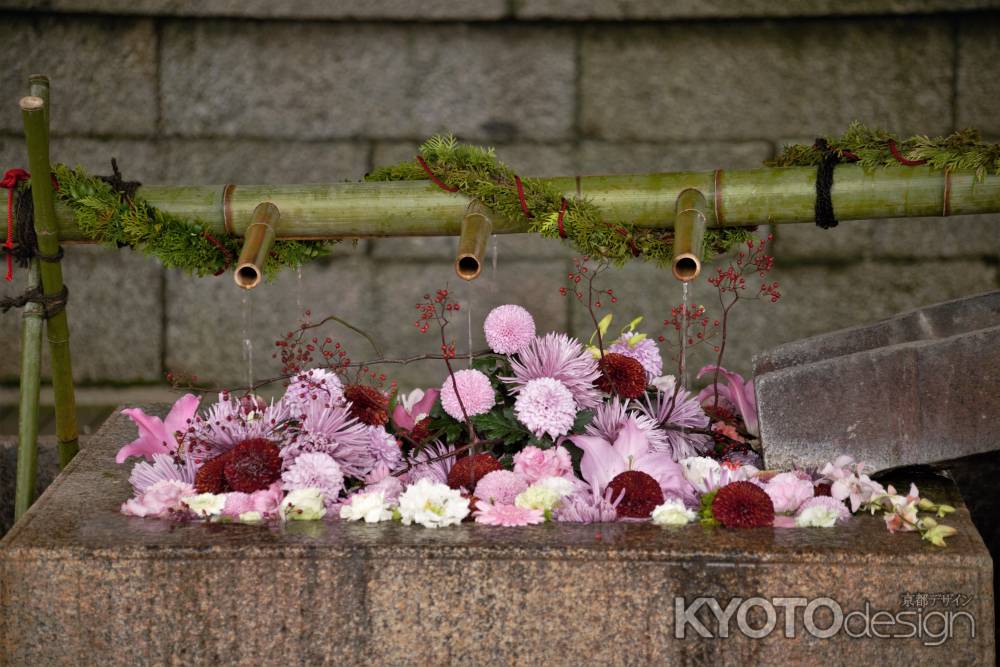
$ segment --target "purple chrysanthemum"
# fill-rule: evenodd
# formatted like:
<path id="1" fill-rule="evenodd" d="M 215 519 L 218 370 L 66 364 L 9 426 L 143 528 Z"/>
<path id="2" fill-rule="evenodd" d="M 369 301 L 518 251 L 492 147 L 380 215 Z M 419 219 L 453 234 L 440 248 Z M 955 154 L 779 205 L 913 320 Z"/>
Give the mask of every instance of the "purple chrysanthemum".
<path id="1" fill-rule="evenodd" d="M 413 466 L 406 474 L 407 482 L 412 484 L 422 479 L 426 478 L 438 483 L 447 484 L 448 476 L 455 462 L 455 455 L 446 456 L 451 449 L 439 440 L 423 445 L 418 453 L 412 457 Z"/>
<path id="2" fill-rule="evenodd" d="M 622 429 L 631 417 L 640 431 L 647 439 L 651 448 L 655 451 L 664 451 L 670 449 L 670 443 L 666 432 L 658 427 L 654 421 L 644 414 L 629 410 L 632 401 L 626 400 L 621 400 L 617 395 L 597 406 L 592 421 L 584 428 L 587 435 L 599 436 L 611 442 L 615 441 Z"/>
<path id="3" fill-rule="evenodd" d="M 335 504 L 344 487 L 344 476 L 340 466 L 331 456 L 318 452 L 303 453 L 281 474 L 282 488 L 287 491 L 311 488 L 316 488 L 323 492 L 326 505 Z"/>
<path id="4" fill-rule="evenodd" d="M 535 337 L 535 323 L 530 313 L 523 307 L 511 304 L 506 304 L 493 309 L 487 316 L 484 322 L 484 332 L 487 343 L 494 352 L 501 354 L 512 354 L 522 351 Z"/>
<path id="5" fill-rule="evenodd" d="M 667 447 L 653 449 L 671 454 L 675 461 L 693 456 L 697 456 L 709 449 L 712 441 L 707 435 L 689 433 L 678 429 L 704 429 L 708 427 L 709 419 L 705 414 L 695 396 L 682 388 L 668 393 L 657 391 L 653 397 L 647 396 L 644 404 L 640 406 L 640 411 L 662 429 L 667 441 Z"/>
<path id="6" fill-rule="evenodd" d="M 374 460 L 369 449 L 371 439 L 367 426 L 354 419 L 345 405 L 326 406 L 320 403 L 313 403 L 307 406 L 301 425 L 287 437 L 281 451 L 285 469 L 291 466 L 300 455 L 310 452 L 320 452 L 330 455 L 338 464 L 345 476 L 361 478 L 374 466 Z"/>
<path id="7" fill-rule="evenodd" d="M 662 358 L 658 346 L 654 340 L 648 337 L 634 342 L 634 334 L 626 333 L 607 348 L 608 352 L 621 354 L 639 361 L 646 373 L 647 381 L 651 381 L 662 374 Z"/>
<path id="8" fill-rule="evenodd" d="M 513 504 L 517 495 L 529 487 L 529 482 L 523 475 L 507 470 L 496 470 L 485 475 L 476 485 L 474 495 L 480 500 L 487 503 Z"/>
<path id="9" fill-rule="evenodd" d="M 577 411 L 575 402 L 569 389 L 560 381 L 548 377 L 531 380 L 519 391 L 514 408 L 514 412 L 520 422 L 537 437 L 547 434 L 553 439 L 566 434 L 572 429 Z"/>
<path id="10" fill-rule="evenodd" d="M 514 375 L 502 379 L 519 391 L 532 380 L 540 378 L 551 378 L 562 382 L 570 392 L 577 406 L 580 410 L 596 407 L 601 401 L 601 391 L 593 384 L 600 374 L 597 361 L 578 341 L 560 333 L 550 333 L 542 337 L 537 337 L 510 362 Z"/>
<path id="11" fill-rule="evenodd" d="M 603 497 L 596 495 L 590 490 L 573 494 L 563 499 L 553 515 L 556 521 L 588 524 L 592 523 L 613 522 L 618 520 L 617 506 L 621 501 L 624 494 L 620 494 L 618 498 L 613 501 L 611 499 L 611 492 L 609 488 Z"/>
<path id="12" fill-rule="evenodd" d="M 397 468 L 402 458 L 402 454 L 399 444 L 394 436 L 386 431 L 383 426 L 368 426 L 369 438 L 369 451 L 375 465 L 384 465 L 387 469 L 392 470 Z"/>
<path id="13" fill-rule="evenodd" d="M 219 401 L 211 407 L 205 416 L 195 416 L 185 436 L 184 443 L 198 464 L 228 451 L 241 442 L 252 439 L 277 439 L 275 434 L 285 428 L 293 416 L 284 400 L 266 404 L 263 399 L 254 396 L 234 397 L 225 392 L 219 394 Z"/>
<path id="14" fill-rule="evenodd" d="M 495 392 L 487 375 L 477 370 L 471 369 L 464 369 L 456 372 L 445 380 L 441 389 L 440 399 L 445 412 L 458 421 L 465 421 L 465 414 L 470 417 L 488 412 L 493 408 L 496 402 Z M 456 395 L 456 384 L 458 391 Z"/>
<path id="15" fill-rule="evenodd" d="M 197 468 L 192 457 L 186 457 L 183 463 L 178 463 L 170 454 L 154 454 L 152 463 L 141 461 L 134 466 L 129 477 L 129 481 L 133 488 L 136 496 L 143 494 L 153 485 L 161 481 L 173 481 L 193 485 Z"/>
<path id="16" fill-rule="evenodd" d="M 317 402 L 329 405 L 340 404 L 344 401 L 343 392 L 343 385 L 339 377 L 336 373 L 324 369 L 314 368 L 301 373 L 294 378 L 286 390 L 283 400 L 295 414 L 303 412 L 310 403 Z"/>

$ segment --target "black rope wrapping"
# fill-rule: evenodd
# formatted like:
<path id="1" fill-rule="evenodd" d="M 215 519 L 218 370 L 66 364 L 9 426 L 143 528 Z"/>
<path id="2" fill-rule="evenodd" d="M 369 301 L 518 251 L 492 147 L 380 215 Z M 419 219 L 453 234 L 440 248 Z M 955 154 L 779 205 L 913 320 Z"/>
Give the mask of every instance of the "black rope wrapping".
<path id="1" fill-rule="evenodd" d="M 823 229 L 830 229 L 837 226 L 839 222 L 836 218 L 834 212 L 831 192 L 834 178 L 834 169 L 840 159 L 836 151 L 830 149 L 826 140 L 822 138 L 817 138 L 813 147 L 824 154 L 821 162 L 817 168 L 816 184 L 815 221 L 816 225 Z"/>
<path id="2" fill-rule="evenodd" d="M 111 163 L 113 172 L 111 176 L 97 176 L 98 179 L 108 184 L 116 191 L 123 195 L 127 201 L 131 202 L 134 198 L 137 190 L 141 186 L 141 182 L 137 181 L 125 181 L 119 169 L 116 158 L 111 158 Z M 116 245 L 119 249 L 123 247 L 133 247 L 130 245 L 119 241 Z"/>
<path id="3" fill-rule="evenodd" d="M 58 262 L 65 256 L 61 245 L 55 255 L 46 255 L 38 249 L 34 226 L 33 203 L 30 185 L 29 185 L 15 191 L 13 213 L 14 211 L 14 238 L 15 244 L 13 248 L 0 247 L 0 253 L 12 256 L 19 267 L 26 268 L 33 257 L 46 262 Z"/>
<path id="4" fill-rule="evenodd" d="M 31 303 L 37 303 L 42 305 L 44 318 L 49 319 L 63 311 L 68 301 L 69 291 L 67 286 L 63 285 L 62 290 L 58 293 L 47 296 L 43 294 L 41 288 L 35 287 L 17 296 L 0 298 L 0 312 L 5 313 L 12 308 L 19 308 Z"/>

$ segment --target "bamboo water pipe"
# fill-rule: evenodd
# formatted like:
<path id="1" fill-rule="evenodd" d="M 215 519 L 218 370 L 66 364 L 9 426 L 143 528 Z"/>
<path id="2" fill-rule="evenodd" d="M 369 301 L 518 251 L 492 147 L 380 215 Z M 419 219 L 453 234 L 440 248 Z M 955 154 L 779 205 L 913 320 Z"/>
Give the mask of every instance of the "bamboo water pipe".
<path id="1" fill-rule="evenodd" d="M 488 241 L 492 233 L 492 222 L 490 212 L 478 201 L 472 201 L 468 207 L 468 211 L 462 219 L 455 269 L 458 276 L 467 281 L 473 280 L 480 275 Z"/>
<path id="2" fill-rule="evenodd" d="M 263 266 L 273 246 L 276 236 L 275 227 L 280 218 L 279 210 L 275 205 L 269 202 L 263 202 L 255 208 L 244 236 L 244 241 L 234 274 L 234 279 L 237 285 L 245 289 L 252 289 L 260 283 L 263 275 Z"/>
<path id="3" fill-rule="evenodd" d="M 463 194 L 445 192 L 428 181 L 399 181 L 275 186 L 262 185 L 142 186 L 137 192 L 151 204 L 168 212 L 202 221 L 213 234 L 244 236 L 260 201 L 271 201 L 282 213 L 276 228 L 276 239 L 328 239 L 397 236 L 458 236 L 470 201 Z M 705 215 L 707 228 L 812 222 L 814 218 L 816 170 L 813 166 L 706 172 L 691 172 L 547 179 L 569 197 L 584 196 L 599 207 L 608 221 L 624 221 L 648 228 L 673 229 L 676 215 L 676 199 L 683 190 L 693 187 L 703 193 L 709 203 Z M 832 198 L 837 217 L 841 220 L 937 216 L 1000 212 L 1000 176 L 990 174 L 978 182 L 973 172 L 941 172 L 927 166 L 886 168 L 867 173 L 858 165 L 836 166 Z M 61 240 L 87 242 L 67 205 L 56 202 L 56 217 Z M 491 215 L 493 234 L 528 232 L 525 221 Z"/>
<path id="4" fill-rule="evenodd" d="M 688 188 L 681 192 L 676 201 L 676 210 L 674 228 L 674 254 L 671 267 L 674 277 L 683 282 L 689 282 L 700 276 L 706 225 L 706 216 L 707 204 L 704 194 L 693 188 Z"/>

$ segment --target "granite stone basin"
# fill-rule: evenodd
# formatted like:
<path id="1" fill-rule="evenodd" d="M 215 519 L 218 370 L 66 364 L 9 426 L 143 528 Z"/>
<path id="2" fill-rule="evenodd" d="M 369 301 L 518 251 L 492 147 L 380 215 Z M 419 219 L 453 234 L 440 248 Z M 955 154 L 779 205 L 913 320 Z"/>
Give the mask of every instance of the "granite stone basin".
<path id="1" fill-rule="evenodd" d="M 889 535 L 880 518 L 856 517 L 843 529 L 728 531 L 692 526 L 669 530 L 647 524 L 547 525 L 509 530 L 471 525 L 436 530 L 392 524 L 362 525 L 318 521 L 269 526 L 183 524 L 125 517 L 117 509 L 128 496 L 127 467 L 113 464 L 115 450 L 135 435 L 128 419 L 116 414 L 0 544 L 0 665 L 254 664 L 539 664 L 804 665 L 827 664 L 992 664 L 994 656 L 992 561 L 953 485 L 939 476 L 919 481 L 926 493 L 959 507 L 951 522 L 960 532 L 941 550 L 912 535 Z M 768 626 L 767 605 L 779 598 L 832 599 L 847 613 L 858 610 L 920 613 L 934 633 L 941 624 L 930 612 L 958 612 L 951 637 L 934 647 L 924 638 L 853 638 L 843 631 L 823 639 L 806 628 L 804 605 L 792 613 L 791 637 L 785 637 L 785 609 L 779 605 L 775 628 L 760 639 L 744 636 L 734 614 L 727 625 L 718 623 L 708 603 L 691 609 L 699 597 L 713 597 L 724 610 L 733 598 L 765 598 L 744 616 L 751 630 Z M 831 606 L 817 606 L 812 628 L 823 629 L 835 621 Z"/>

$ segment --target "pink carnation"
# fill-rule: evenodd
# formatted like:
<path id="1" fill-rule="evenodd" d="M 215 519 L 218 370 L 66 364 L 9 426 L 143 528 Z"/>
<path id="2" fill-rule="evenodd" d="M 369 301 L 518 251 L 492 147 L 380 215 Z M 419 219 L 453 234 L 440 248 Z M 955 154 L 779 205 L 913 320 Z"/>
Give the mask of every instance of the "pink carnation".
<path id="1" fill-rule="evenodd" d="M 807 500 L 814 496 L 814 484 L 807 475 L 794 472 L 778 473 L 768 481 L 764 489 L 773 502 L 775 513 L 781 513 L 794 512 Z"/>
<path id="2" fill-rule="evenodd" d="M 475 512 L 475 522 L 489 525 L 511 527 L 525 526 L 544 522 L 544 512 L 539 509 L 524 508 L 512 505 L 494 504 L 477 505 L 481 508 Z"/>
<path id="3" fill-rule="evenodd" d="M 535 323 L 530 313 L 523 307 L 511 304 L 506 304 L 493 309 L 487 316 L 484 322 L 484 332 L 487 343 L 492 350 L 500 354 L 513 354 L 519 352 L 532 342 L 535 335 Z"/>
<path id="4" fill-rule="evenodd" d="M 534 483 L 545 477 L 569 477 L 573 476 L 571 455 L 564 447 L 558 446 L 543 450 L 535 446 L 528 446 L 513 456 L 514 472 L 523 475 L 529 483 Z"/>
<path id="5" fill-rule="evenodd" d="M 485 475 L 476 485 L 474 496 L 485 503 L 502 504 L 513 504 L 517 495 L 529 487 L 529 482 L 521 473 L 504 470 L 496 470 Z"/>
<path id="6" fill-rule="evenodd" d="M 134 498 L 127 500 L 121 507 L 122 514 L 140 517 L 163 517 L 168 516 L 170 512 L 181 509 L 181 497 L 195 495 L 196 491 L 191 484 L 175 480 L 163 480 L 153 484 L 143 493 Z"/>
<path id="7" fill-rule="evenodd" d="M 461 421 L 465 419 L 462 408 L 464 405 L 465 413 L 470 417 L 488 412 L 493 408 L 496 402 L 494 390 L 488 377 L 480 371 L 471 369 L 464 369 L 454 373 L 454 382 L 451 376 L 446 379 L 441 389 L 440 399 L 445 412 L 455 419 Z M 454 392 L 457 383 L 458 395 Z M 457 398 L 461 396 L 461 404 Z"/>
<path id="8" fill-rule="evenodd" d="M 258 512 L 264 516 L 270 516 L 276 514 L 284 495 L 279 482 L 275 482 L 269 488 L 251 493 L 231 492 L 226 494 L 226 501 L 222 512 L 224 516 L 235 517 L 247 512 Z"/>

